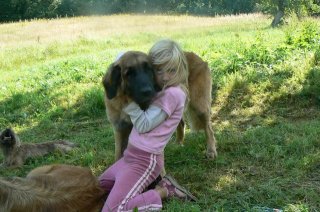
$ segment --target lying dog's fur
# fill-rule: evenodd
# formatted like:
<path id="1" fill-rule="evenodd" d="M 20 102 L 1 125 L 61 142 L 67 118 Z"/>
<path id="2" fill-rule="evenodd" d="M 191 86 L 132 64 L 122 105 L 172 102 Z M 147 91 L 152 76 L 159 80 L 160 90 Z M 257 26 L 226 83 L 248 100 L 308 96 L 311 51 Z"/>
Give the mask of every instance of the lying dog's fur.
<path id="1" fill-rule="evenodd" d="M 99 186 L 99 184 L 95 176 L 93 176 L 90 169 L 81 167 L 66 165 L 50 165 L 37 168 L 31 171 L 26 178 L 16 178 L 12 180 L 8 180 L 0 179 L 0 211 L 21 212 L 89 212 L 100 211 L 104 203 L 105 197 L 105 193 Z"/>
<path id="2" fill-rule="evenodd" d="M 55 141 L 42 143 L 37 143 L 33 144 L 29 143 L 24 143 L 26 144 L 21 143 L 19 138 L 12 129 L 8 128 L 0 133 L 0 149 L 2 149 L 4 157 L 4 161 L 2 166 L 7 167 L 17 167 L 21 166 L 25 163 L 26 159 L 33 157 L 42 156 L 52 152 L 56 150 L 59 150 L 63 152 L 67 152 L 71 150 L 76 145 L 68 141 L 62 140 Z"/>
<path id="3" fill-rule="evenodd" d="M 143 110 L 148 107 L 157 89 L 155 83 L 153 70 L 149 58 L 145 53 L 131 51 L 127 52 L 111 65 L 103 78 L 103 84 L 105 91 L 105 102 L 108 118 L 113 126 L 115 138 L 115 159 L 117 160 L 121 157 L 123 152 L 127 145 L 129 134 L 132 128 L 132 124 L 129 117 L 122 111 L 127 102 L 128 97 L 139 104 Z M 191 127 L 196 130 L 204 129 L 206 136 L 207 150 L 206 154 L 209 158 L 213 158 L 217 155 L 214 134 L 211 125 L 211 96 L 212 82 L 211 73 L 207 63 L 195 54 L 190 52 L 185 52 L 189 68 L 189 87 L 190 101 L 187 107 L 187 117 L 191 123 Z M 182 144 L 184 139 L 184 121 L 182 120 L 177 129 L 177 141 Z"/>

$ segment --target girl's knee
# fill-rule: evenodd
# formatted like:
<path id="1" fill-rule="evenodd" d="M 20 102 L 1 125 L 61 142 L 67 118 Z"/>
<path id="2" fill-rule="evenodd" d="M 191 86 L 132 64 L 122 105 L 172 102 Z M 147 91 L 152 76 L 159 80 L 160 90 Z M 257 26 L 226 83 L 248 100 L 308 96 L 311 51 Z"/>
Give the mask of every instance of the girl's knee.
<path id="1" fill-rule="evenodd" d="M 112 209 L 110 206 L 109 207 L 107 203 L 105 203 L 102 210 L 100 211 L 103 212 L 111 212 L 116 211 L 116 207 L 115 209 Z"/>
<path id="2" fill-rule="evenodd" d="M 107 200 L 104 204 L 103 208 L 101 212 L 114 212 L 119 211 L 119 210 L 120 205 L 116 203 L 112 203 L 112 202 Z M 124 211 L 122 210 L 120 210 L 120 211 Z"/>

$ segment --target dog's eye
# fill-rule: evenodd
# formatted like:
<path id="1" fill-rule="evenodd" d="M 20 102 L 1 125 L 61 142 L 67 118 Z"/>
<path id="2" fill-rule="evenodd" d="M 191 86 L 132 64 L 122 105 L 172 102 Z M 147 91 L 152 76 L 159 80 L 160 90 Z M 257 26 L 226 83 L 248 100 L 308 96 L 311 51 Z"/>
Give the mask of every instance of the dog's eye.
<path id="1" fill-rule="evenodd" d="M 131 77 L 135 76 L 135 70 L 132 68 L 128 68 L 128 69 L 126 73 L 126 74 L 127 77 Z"/>
<path id="2" fill-rule="evenodd" d="M 133 76 L 133 72 L 128 71 L 126 74 L 127 77 Z"/>

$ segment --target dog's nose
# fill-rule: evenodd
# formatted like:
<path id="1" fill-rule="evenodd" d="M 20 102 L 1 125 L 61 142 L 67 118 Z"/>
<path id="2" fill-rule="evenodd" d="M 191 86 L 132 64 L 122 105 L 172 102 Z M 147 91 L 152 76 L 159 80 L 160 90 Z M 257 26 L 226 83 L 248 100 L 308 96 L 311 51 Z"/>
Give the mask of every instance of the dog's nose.
<path id="1" fill-rule="evenodd" d="M 141 90 L 141 94 L 145 97 L 147 97 L 151 96 L 153 92 L 151 88 L 144 88 Z"/>

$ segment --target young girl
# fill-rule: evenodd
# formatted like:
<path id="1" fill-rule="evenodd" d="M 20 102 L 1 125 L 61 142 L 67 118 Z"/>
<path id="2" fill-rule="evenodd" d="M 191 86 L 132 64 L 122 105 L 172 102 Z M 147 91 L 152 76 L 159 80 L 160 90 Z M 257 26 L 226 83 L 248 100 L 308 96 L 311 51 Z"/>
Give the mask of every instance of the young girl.
<path id="1" fill-rule="evenodd" d="M 130 116 L 133 124 L 133 128 L 129 136 L 128 146 L 124 153 L 124 156 L 104 172 L 100 177 L 100 184 L 109 194 L 102 211 L 131 211 L 136 207 L 138 211 L 159 210 L 162 208 L 162 199 L 174 196 L 180 198 L 191 199 L 194 197 L 180 186 L 170 177 L 164 177 L 155 189 L 143 192 L 159 175 L 164 166 L 164 149 L 178 125 L 182 117 L 185 104 L 187 100 L 187 87 L 188 73 L 187 62 L 183 52 L 177 43 L 171 40 L 161 40 L 154 45 L 150 50 L 149 55 L 156 71 L 156 81 L 159 86 L 163 88 L 161 92 L 159 92 L 149 108 L 144 112 L 136 103 L 132 102 L 123 110 Z"/>

